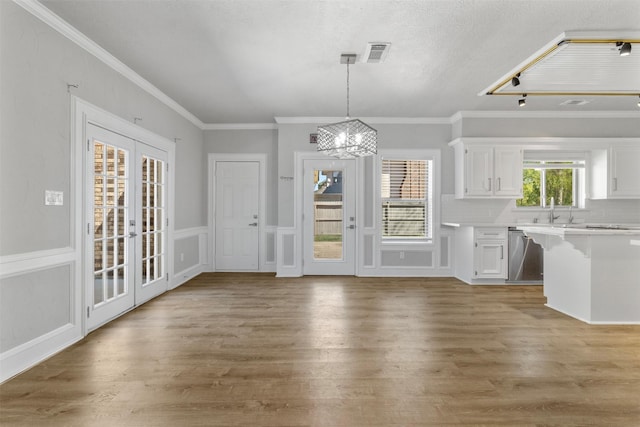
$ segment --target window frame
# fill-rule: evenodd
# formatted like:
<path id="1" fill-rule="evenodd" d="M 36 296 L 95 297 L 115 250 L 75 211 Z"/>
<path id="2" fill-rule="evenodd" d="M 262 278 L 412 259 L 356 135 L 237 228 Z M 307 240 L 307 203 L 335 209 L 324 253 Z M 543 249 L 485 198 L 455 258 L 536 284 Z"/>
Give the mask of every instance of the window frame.
<path id="1" fill-rule="evenodd" d="M 375 170 L 375 206 L 377 230 L 377 236 L 381 245 L 434 245 L 438 237 L 440 210 L 439 202 L 440 198 L 440 150 L 412 150 L 378 150 L 377 163 Z M 382 176 L 384 160 L 412 160 L 428 162 L 427 175 L 427 182 L 425 196 L 425 237 L 391 236 L 384 236 L 383 217 L 382 211 L 384 201 L 389 199 L 382 197 Z"/>
<path id="2" fill-rule="evenodd" d="M 540 204 L 535 206 L 517 206 L 517 200 L 514 201 L 516 209 L 523 210 L 545 209 L 549 207 L 546 201 L 546 170 L 573 169 L 572 180 L 572 191 L 573 201 L 571 206 L 567 205 L 555 205 L 555 209 L 582 209 L 585 207 L 587 179 L 587 166 L 588 160 L 586 154 L 582 152 L 542 152 L 530 151 L 525 153 L 523 164 L 523 176 L 525 170 L 529 169 L 540 170 Z M 571 165 L 567 164 L 550 164 L 557 162 L 574 162 Z"/>

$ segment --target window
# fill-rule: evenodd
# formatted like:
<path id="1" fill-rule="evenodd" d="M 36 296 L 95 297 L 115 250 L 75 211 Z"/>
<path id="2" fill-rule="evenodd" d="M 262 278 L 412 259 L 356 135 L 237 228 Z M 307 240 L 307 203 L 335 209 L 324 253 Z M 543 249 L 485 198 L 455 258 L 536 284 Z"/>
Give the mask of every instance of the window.
<path id="1" fill-rule="evenodd" d="M 584 160 L 533 160 L 525 159 L 523 173 L 523 198 L 516 200 L 516 207 L 543 207 L 550 206 L 552 196 L 556 206 L 584 207 L 584 193 L 585 179 L 584 172 L 585 164 Z"/>
<path id="2" fill-rule="evenodd" d="M 382 221 L 381 228 L 382 239 L 432 239 L 432 202 L 433 198 L 432 181 L 432 160 L 383 159 L 381 167 L 381 198 L 382 210 L 381 215 Z"/>

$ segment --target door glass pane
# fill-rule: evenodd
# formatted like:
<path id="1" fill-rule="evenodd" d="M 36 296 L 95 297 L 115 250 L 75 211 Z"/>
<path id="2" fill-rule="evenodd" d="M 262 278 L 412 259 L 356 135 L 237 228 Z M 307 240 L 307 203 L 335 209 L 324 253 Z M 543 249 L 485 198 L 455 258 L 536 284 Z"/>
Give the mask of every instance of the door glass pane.
<path id="1" fill-rule="evenodd" d="M 343 211 L 342 170 L 314 170 L 314 259 L 343 259 Z"/>
<path id="2" fill-rule="evenodd" d="M 99 304 L 104 301 L 104 288 L 103 273 L 99 273 L 94 275 L 94 305 Z"/>
<path id="3" fill-rule="evenodd" d="M 106 284 L 105 282 L 107 293 L 107 300 L 111 299 L 115 296 L 114 287 L 115 287 L 114 280 L 114 270 L 108 270 L 105 275 L 106 277 Z"/>
<path id="4" fill-rule="evenodd" d="M 117 270 L 117 285 L 116 290 L 118 295 L 122 295 L 126 292 L 124 276 L 125 269 L 121 268 Z"/>
<path id="5" fill-rule="evenodd" d="M 94 213 L 94 236 L 97 240 L 103 237 L 103 225 L 104 221 L 103 216 L 103 209 L 99 208 L 95 208 Z"/>

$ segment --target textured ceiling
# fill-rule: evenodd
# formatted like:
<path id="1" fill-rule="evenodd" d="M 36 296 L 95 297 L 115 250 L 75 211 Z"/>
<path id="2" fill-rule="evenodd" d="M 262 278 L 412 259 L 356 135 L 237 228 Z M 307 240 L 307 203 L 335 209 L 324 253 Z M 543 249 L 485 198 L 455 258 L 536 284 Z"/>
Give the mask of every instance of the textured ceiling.
<path id="1" fill-rule="evenodd" d="M 518 109 L 516 97 L 476 95 L 564 31 L 617 30 L 638 30 L 640 26 L 640 1 L 636 0 L 364 0 L 229 0 L 189 1 L 43 0 L 43 4 L 116 57 L 206 123 L 272 123 L 275 117 L 337 117 L 346 114 L 346 66 L 339 63 L 340 53 L 362 53 L 367 42 L 392 42 L 386 62 L 379 64 L 357 63 L 351 66 L 351 115 L 363 117 L 448 117 L 458 111 Z M 527 110 L 604 110 L 637 111 L 637 100 L 630 97 L 592 97 L 589 104 L 582 106 L 560 106 L 569 98 L 552 96 L 528 99 Z"/>

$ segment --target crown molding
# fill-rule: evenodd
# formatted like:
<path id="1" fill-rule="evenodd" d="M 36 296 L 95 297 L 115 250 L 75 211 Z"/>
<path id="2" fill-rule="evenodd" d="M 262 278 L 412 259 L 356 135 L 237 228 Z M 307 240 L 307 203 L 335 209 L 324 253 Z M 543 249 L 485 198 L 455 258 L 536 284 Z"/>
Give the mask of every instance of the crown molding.
<path id="1" fill-rule="evenodd" d="M 199 119 L 163 92 L 96 43 L 83 34 L 36 0 L 12 0 L 17 4 L 55 30 L 100 60 L 108 66 L 128 79 L 133 83 L 150 94 L 202 130 L 205 124 Z"/>
<path id="2" fill-rule="evenodd" d="M 617 119 L 640 118 L 640 111 L 459 111 L 451 116 L 448 123 L 454 123 L 465 118 L 494 118 L 498 119 L 511 118 L 522 118 L 526 119 L 533 118 L 550 118 L 555 119 L 592 118 Z"/>
<path id="3" fill-rule="evenodd" d="M 204 124 L 202 128 L 204 130 L 277 130 L 278 128 L 276 123 L 224 123 L 220 124 L 212 123 Z"/>
<path id="4" fill-rule="evenodd" d="M 450 124 L 450 118 L 432 118 L 410 117 L 358 117 L 356 118 L 368 124 L 446 124 Z M 347 119 L 344 117 L 275 117 L 276 124 L 307 124 L 330 123 L 340 122 Z"/>

